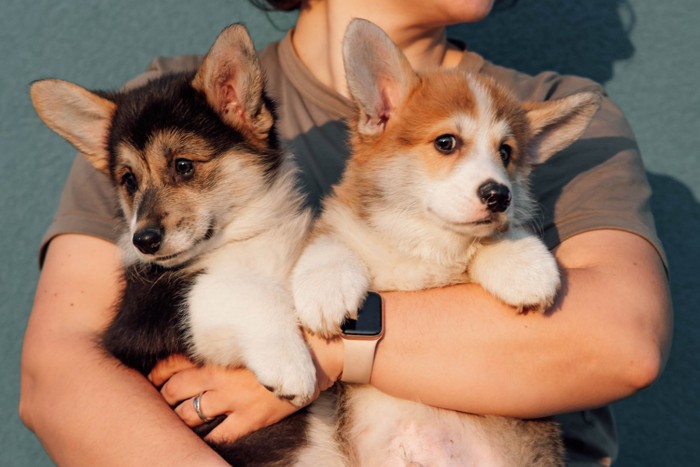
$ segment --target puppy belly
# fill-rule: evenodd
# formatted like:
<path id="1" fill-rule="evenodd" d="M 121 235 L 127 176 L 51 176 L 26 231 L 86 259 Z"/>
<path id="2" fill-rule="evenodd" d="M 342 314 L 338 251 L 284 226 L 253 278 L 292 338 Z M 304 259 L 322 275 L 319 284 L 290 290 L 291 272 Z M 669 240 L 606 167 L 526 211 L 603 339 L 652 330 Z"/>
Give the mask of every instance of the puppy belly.
<path id="1" fill-rule="evenodd" d="M 463 445 L 455 438 L 454 433 L 447 430 L 445 426 L 439 426 L 427 420 L 401 419 L 397 424 L 396 431 L 388 446 L 386 460 L 383 465 L 396 466 L 414 465 L 419 466 L 448 466 L 481 465 L 490 457 L 487 451 L 482 452 L 484 446 Z M 478 458 L 484 461 L 479 463 Z"/>
<path id="2" fill-rule="evenodd" d="M 388 396 L 370 387 L 360 386 L 350 388 L 347 394 L 350 417 L 345 435 L 349 438 L 357 464 L 366 467 L 387 466 L 504 466 L 509 464 L 491 445 L 485 436 L 477 417 L 434 408 Z"/>

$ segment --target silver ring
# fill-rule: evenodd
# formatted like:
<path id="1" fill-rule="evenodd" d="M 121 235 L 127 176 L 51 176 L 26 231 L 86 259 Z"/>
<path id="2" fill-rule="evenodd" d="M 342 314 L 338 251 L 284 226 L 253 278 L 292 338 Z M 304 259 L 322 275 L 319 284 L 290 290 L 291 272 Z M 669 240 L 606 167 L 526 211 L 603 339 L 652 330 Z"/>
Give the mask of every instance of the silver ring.
<path id="1" fill-rule="evenodd" d="M 203 412 L 202 413 L 201 402 L 201 397 L 203 396 L 204 392 L 202 392 L 193 398 L 193 406 L 196 413 L 202 422 L 208 422 L 212 420 L 211 418 L 205 416 Z"/>

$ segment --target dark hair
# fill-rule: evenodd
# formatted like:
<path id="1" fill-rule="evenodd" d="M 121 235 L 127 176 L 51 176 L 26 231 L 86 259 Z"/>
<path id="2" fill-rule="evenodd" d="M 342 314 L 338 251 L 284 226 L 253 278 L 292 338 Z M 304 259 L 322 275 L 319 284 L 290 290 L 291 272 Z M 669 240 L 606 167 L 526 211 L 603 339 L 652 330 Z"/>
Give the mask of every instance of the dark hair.
<path id="1" fill-rule="evenodd" d="M 292 11 L 300 8 L 302 0 L 249 0 L 251 4 L 261 10 L 269 12 L 276 11 Z"/>
<path id="2" fill-rule="evenodd" d="M 300 8 L 302 0 L 249 0 L 254 6 L 264 11 L 292 11 Z M 500 10 L 512 7 L 519 1 L 517 0 L 495 0 L 494 5 L 494 10 Z"/>

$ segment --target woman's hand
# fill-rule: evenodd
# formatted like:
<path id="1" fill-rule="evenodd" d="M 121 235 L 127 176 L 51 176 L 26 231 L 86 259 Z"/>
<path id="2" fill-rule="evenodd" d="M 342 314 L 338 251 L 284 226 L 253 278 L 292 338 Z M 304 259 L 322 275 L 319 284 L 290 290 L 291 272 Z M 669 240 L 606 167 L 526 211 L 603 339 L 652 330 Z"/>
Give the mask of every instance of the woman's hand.
<path id="1" fill-rule="evenodd" d="M 193 399 L 200 394 L 200 410 L 208 419 L 226 414 L 226 419 L 207 435 L 206 441 L 233 441 L 247 434 L 277 422 L 299 409 L 287 401 L 279 399 L 257 381 L 256 377 L 250 370 L 243 368 L 229 368 L 210 365 L 198 366 L 183 355 L 173 355 L 159 362 L 149 375 L 149 379 L 160 391 L 162 396 L 188 426 L 195 427 L 204 423 L 194 409 Z M 342 370 L 342 344 L 340 340 L 326 340 L 316 336 L 306 335 L 317 370 L 317 388 L 314 399 L 337 380 Z"/>
<path id="2" fill-rule="evenodd" d="M 151 382 L 159 388 L 162 396 L 188 426 L 195 427 L 203 423 L 194 408 L 193 399 L 200 393 L 200 410 L 208 419 L 226 414 L 226 419 L 207 435 L 206 441 L 233 441 L 249 433 L 274 423 L 295 412 L 297 408 L 287 401 L 279 399 L 257 381 L 256 377 L 250 370 L 243 368 L 230 368 L 215 366 L 198 366 L 183 355 L 172 355 L 158 363 L 149 375 Z"/>

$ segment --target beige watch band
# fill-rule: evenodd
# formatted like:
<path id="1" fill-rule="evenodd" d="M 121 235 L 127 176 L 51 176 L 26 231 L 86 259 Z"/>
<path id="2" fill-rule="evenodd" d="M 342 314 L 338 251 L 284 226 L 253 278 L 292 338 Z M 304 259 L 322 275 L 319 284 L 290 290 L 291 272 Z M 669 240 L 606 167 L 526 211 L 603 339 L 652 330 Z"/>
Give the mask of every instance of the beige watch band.
<path id="1" fill-rule="evenodd" d="M 343 371 L 340 379 L 342 382 L 351 383 L 367 384 L 370 382 L 377 346 L 384 334 L 385 313 L 383 301 L 379 295 L 371 293 L 381 299 L 380 308 L 380 315 L 381 328 L 378 334 L 373 335 L 345 334 L 341 334 L 344 346 L 344 350 Z"/>
<path id="2" fill-rule="evenodd" d="M 343 371 L 340 380 L 343 382 L 352 383 L 369 384 L 375 356 L 377 344 L 383 335 L 374 336 L 370 339 L 366 338 L 358 338 L 343 336 L 344 352 Z"/>

